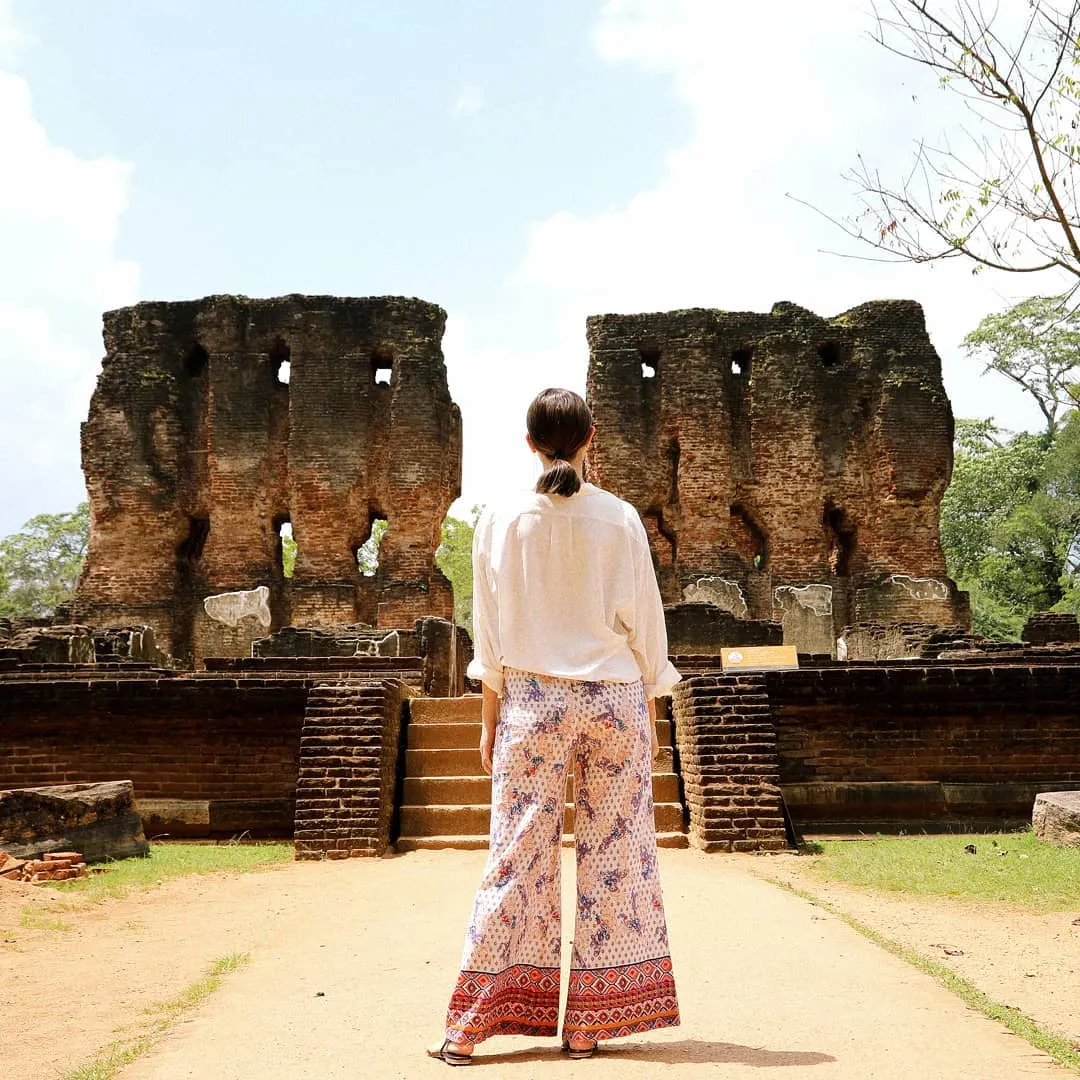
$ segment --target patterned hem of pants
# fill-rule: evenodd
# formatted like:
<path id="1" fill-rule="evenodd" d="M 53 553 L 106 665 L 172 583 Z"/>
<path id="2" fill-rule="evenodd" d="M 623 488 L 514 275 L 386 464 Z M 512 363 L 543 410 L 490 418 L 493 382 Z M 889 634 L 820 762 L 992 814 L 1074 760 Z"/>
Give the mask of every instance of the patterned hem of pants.
<path id="1" fill-rule="evenodd" d="M 616 1038 L 679 1024 L 679 1013 L 669 956 L 651 961 L 602 970 L 572 970 L 563 1033 L 564 1038 L 577 1032 L 597 1040 Z M 553 1036 L 558 1034 L 559 969 L 515 965 L 499 973 L 461 972 L 451 1000 L 445 1034 L 459 1042 L 476 1043 L 497 1035 Z"/>
<path id="2" fill-rule="evenodd" d="M 558 1030 L 561 917 L 560 885 L 563 820 L 568 775 L 573 774 L 577 899 L 568 999 L 562 1034 L 578 1033 L 600 1040 L 676 1025 L 679 1018 L 659 876 L 652 795 L 651 736 L 643 684 L 577 681 L 506 669 L 504 693 L 493 758 L 491 834 L 488 859 L 468 928 L 462 964 L 447 1014 L 446 1037 L 471 1044 L 505 1033 L 552 1037 Z"/>

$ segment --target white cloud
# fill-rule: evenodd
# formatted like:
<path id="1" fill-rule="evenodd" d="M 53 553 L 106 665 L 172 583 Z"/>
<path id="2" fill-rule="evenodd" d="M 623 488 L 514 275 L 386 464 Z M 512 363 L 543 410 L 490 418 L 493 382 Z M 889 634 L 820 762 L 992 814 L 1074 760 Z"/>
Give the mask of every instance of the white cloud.
<path id="1" fill-rule="evenodd" d="M 0 269 L 0 376 L 5 391 L 0 396 L 0 468 L 4 477 L 4 499 L 0 501 L 0 536 L 13 530 L 34 513 L 68 509 L 84 496 L 79 464 L 78 427 L 85 414 L 99 365 L 101 312 L 105 309 L 135 302 L 138 266 L 116 256 L 118 223 L 127 203 L 132 165 L 111 158 L 84 159 L 53 143 L 34 114 L 30 88 L 22 77 L 0 69 L 0 143 L 4 148 L 4 167 L 0 172 L 0 233 L 5 239 Z M 7 0 L 0 0 L 0 58 L 11 55 L 3 49 L 20 39 Z"/>
<path id="2" fill-rule="evenodd" d="M 823 254 L 822 249 L 853 250 L 837 228 L 787 196 L 792 192 L 817 206 L 846 213 L 851 197 L 840 176 L 860 152 L 903 169 L 920 123 L 945 124 L 950 101 L 916 70 L 908 71 L 867 40 L 868 18 L 858 5 L 776 4 L 777 19 L 762 19 L 760 8 L 705 0 L 608 0 L 595 31 L 596 50 L 607 62 L 631 64 L 670 77 L 675 95 L 693 116 L 692 138 L 668 154 L 660 183 L 605 213 L 583 216 L 567 208 L 532 226 L 525 256 L 511 284 L 519 293 L 542 292 L 556 305 L 567 331 L 564 348 L 580 348 L 585 315 L 601 312 L 651 311 L 693 306 L 767 311 L 776 300 L 790 300 L 829 316 L 876 297 L 910 297 L 922 301 L 958 416 L 995 414 L 1008 425 L 1038 422 L 1033 410 L 1014 392 L 985 378 L 959 355 L 959 342 L 985 313 L 1005 306 L 1025 286 L 1051 290 L 1054 283 L 1007 280 L 1002 276 L 974 279 L 961 264 L 923 268 L 888 266 Z"/>
<path id="3" fill-rule="evenodd" d="M 453 113 L 457 116 L 465 116 L 472 115 L 480 111 L 484 105 L 484 95 L 480 88 L 473 86 L 466 86 L 460 91 L 453 104 Z"/>

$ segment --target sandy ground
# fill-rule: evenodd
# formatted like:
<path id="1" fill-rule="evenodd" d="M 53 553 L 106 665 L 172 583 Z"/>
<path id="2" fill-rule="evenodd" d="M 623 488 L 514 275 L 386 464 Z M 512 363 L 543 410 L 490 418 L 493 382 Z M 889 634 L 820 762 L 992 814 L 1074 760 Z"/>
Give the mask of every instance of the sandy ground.
<path id="1" fill-rule="evenodd" d="M 745 861 L 743 865 L 763 877 L 788 883 L 830 904 L 887 937 L 910 948 L 975 983 L 997 1003 L 1014 1006 L 1046 1028 L 1080 1046 L 1080 909 L 1039 915 L 997 904 L 967 902 L 950 898 L 922 900 L 825 882 L 808 868 L 811 861 L 791 854 Z"/>
<path id="2" fill-rule="evenodd" d="M 460 956 L 462 934 L 485 853 L 445 851 L 340 863 L 299 863 L 257 874 L 184 880 L 85 912 L 55 912 L 74 927 L 68 931 L 19 929 L 19 909 L 26 904 L 45 914 L 58 906 L 52 892 L 3 883 L 0 893 L 0 1074 L 8 1080 L 51 1080 L 83 1062 L 152 1003 L 169 997 L 202 975 L 213 958 L 248 951 L 252 959 L 140 1061 L 123 1071 L 123 1080 L 316 1080 L 445 1077 L 447 1065 L 423 1057 L 423 1046 L 437 1036 Z M 917 970 L 886 953 L 824 910 L 755 876 L 755 870 L 784 870 L 784 860 L 707 856 L 691 851 L 665 850 L 660 855 L 683 1021 L 682 1027 L 605 1045 L 592 1061 L 570 1062 L 551 1040 L 495 1039 L 482 1045 L 474 1065 L 490 1077 L 575 1076 L 651 1077 L 674 1069 L 679 1075 L 830 1080 L 1003 1080 L 1075 1076 L 975 1012 Z M 1063 966 L 1075 975 L 1076 941 L 1067 934 L 1060 942 L 1072 957 Z M 1050 984 L 1051 971 L 1033 982 Z"/>

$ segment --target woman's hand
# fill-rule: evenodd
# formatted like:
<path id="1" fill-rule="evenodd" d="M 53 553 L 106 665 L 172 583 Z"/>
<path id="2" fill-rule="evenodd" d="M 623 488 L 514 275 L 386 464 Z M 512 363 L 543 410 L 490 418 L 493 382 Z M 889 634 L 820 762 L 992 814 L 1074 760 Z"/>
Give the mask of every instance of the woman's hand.
<path id="1" fill-rule="evenodd" d="M 493 755 L 496 731 L 499 715 L 499 699 L 495 692 L 484 684 L 483 688 L 482 711 L 482 728 L 479 746 L 482 767 L 487 774 L 492 774 L 493 768 Z"/>
<path id="2" fill-rule="evenodd" d="M 481 737 L 479 746 L 482 766 L 485 772 L 491 776 L 493 769 L 492 762 L 496 732 L 494 724 L 489 727 L 485 722 L 482 728 Z"/>
<path id="3" fill-rule="evenodd" d="M 656 720 L 656 712 L 655 699 L 649 698 L 647 701 L 648 707 L 650 727 L 652 754 L 652 760 L 655 761 L 658 756 L 660 747 L 657 733 Z"/>

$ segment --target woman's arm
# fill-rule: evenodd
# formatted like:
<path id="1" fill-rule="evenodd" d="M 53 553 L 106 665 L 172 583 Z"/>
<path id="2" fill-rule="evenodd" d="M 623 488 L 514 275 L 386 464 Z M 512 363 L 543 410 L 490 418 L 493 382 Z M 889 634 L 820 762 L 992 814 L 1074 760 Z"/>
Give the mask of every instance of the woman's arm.
<path id="1" fill-rule="evenodd" d="M 497 692 L 484 683 L 482 701 L 482 728 L 480 742 L 480 750 L 481 760 L 484 771 L 490 775 L 492 771 L 492 760 L 496 729 L 499 717 L 500 702 Z"/>
<path id="2" fill-rule="evenodd" d="M 656 723 L 656 704 L 654 698 L 650 697 L 647 700 L 650 728 L 652 752 L 652 759 L 655 761 L 659 753 L 659 744 Z"/>

